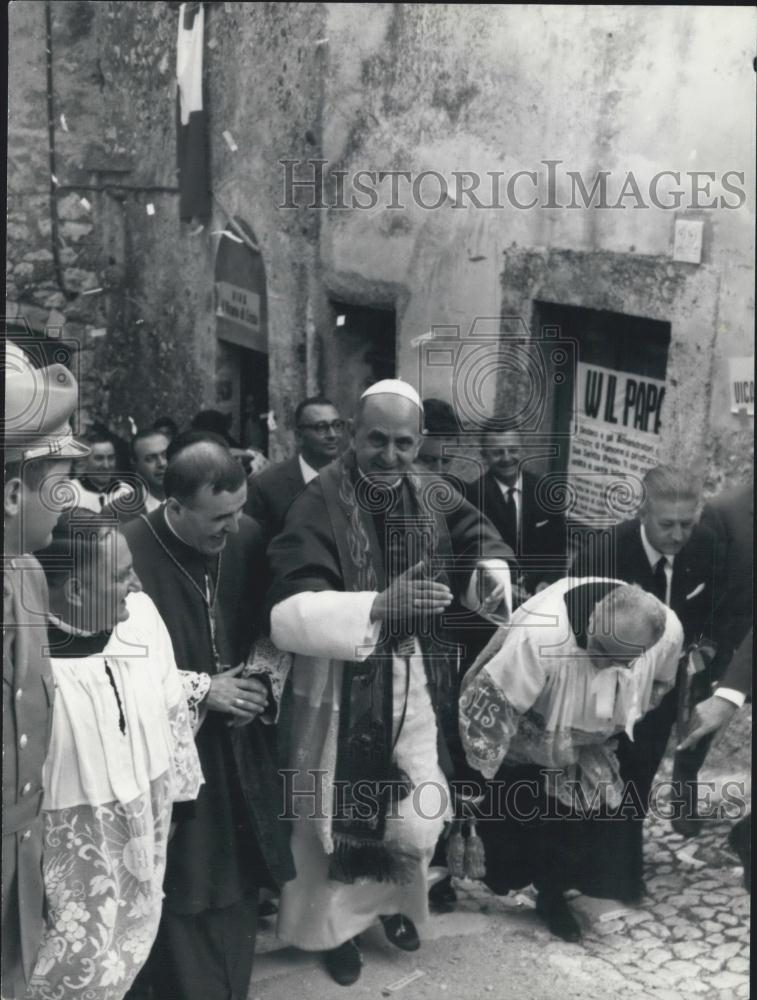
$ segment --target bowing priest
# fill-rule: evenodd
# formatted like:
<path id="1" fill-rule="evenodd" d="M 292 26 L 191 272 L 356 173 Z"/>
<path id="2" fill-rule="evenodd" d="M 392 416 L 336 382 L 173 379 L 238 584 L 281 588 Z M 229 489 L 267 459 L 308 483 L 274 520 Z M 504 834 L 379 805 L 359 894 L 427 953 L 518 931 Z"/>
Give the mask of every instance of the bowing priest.
<path id="1" fill-rule="evenodd" d="M 192 437 L 171 456 L 164 478 L 166 502 L 157 509 L 130 522 L 124 530 L 143 589 L 151 597 L 168 629 L 179 669 L 194 675 L 196 697 L 205 716 L 196 740 L 205 783 L 196 801 L 173 811 L 178 826 L 168 848 L 164 907 L 157 939 L 143 977 L 129 997 L 137 997 L 151 982 L 155 996 L 183 1000 L 246 1000 L 255 940 L 258 892 L 261 887 L 274 888 L 294 874 L 285 831 L 278 818 L 281 807 L 273 726 L 284 678 L 277 658 L 251 657 L 261 596 L 263 552 L 258 526 L 242 514 L 247 492 L 244 468 L 223 442 Z"/>
<path id="2" fill-rule="evenodd" d="M 676 615 L 654 596 L 616 579 L 566 579 L 555 582 L 514 611 L 511 628 L 499 629 L 463 680 L 460 704 L 460 732 L 468 763 L 490 780 L 477 825 L 486 851 L 486 884 L 499 895 L 533 882 L 538 892 L 536 910 L 554 934 L 568 941 L 577 942 L 582 932 L 563 895 L 570 889 L 601 898 L 633 898 L 640 893 L 628 845 L 608 835 L 637 804 L 636 791 L 623 780 L 615 740 L 657 705 L 674 684 L 684 632 Z"/>
<path id="3" fill-rule="evenodd" d="M 427 868 L 450 807 L 445 773 L 450 763 L 436 720 L 453 690 L 458 650 L 445 636 L 443 613 L 456 594 L 467 607 L 506 622 L 510 616 L 511 590 L 506 547 L 484 517 L 444 480 L 412 468 L 421 444 L 422 406 L 416 391 L 404 381 L 392 379 L 376 383 L 361 396 L 347 453 L 322 469 L 289 508 L 282 533 L 268 547 L 273 583 L 269 594 L 271 637 L 278 648 L 294 653 L 293 678 L 294 703 L 287 805 L 294 816 L 292 846 L 297 876 L 281 892 L 278 937 L 305 950 L 322 951 L 331 976 L 343 986 L 358 980 L 362 962 L 357 936 L 380 917 L 389 942 L 406 951 L 416 950 L 420 943 L 414 922 L 427 918 Z"/>

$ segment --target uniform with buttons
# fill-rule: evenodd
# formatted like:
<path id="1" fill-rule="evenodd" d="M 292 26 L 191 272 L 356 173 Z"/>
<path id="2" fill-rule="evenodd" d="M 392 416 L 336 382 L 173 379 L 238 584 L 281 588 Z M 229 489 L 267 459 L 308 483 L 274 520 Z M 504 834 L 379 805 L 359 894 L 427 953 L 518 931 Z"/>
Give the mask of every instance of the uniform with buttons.
<path id="1" fill-rule="evenodd" d="M 54 688 L 49 660 L 42 654 L 47 644 L 46 615 L 48 604 L 46 581 L 40 565 L 31 555 L 13 558 L 4 573 L 3 680 L 2 875 L 2 916 L 3 996 L 12 997 L 25 993 L 25 975 L 29 974 L 35 958 L 43 921 L 44 892 L 42 874 L 42 795 L 41 776 L 51 731 Z"/>
<path id="2" fill-rule="evenodd" d="M 13 489 L 5 496 L 4 533 L 6 560 L 4 565 L 2 846 L 2 997 L 8 999 L 26 994 L 26 984 L 35 960 L 43 926 L 44 888 L 42 873 L 42 769 L 50 740 L 54 689 L 50 664 L 42 652 L 47 643 L 48 590 L 42 568 L 33 556 L 15 554 L 44 546 L 43 522 L 25 524 L 23 492 Z M 27 462 L 69 462 L 89 455 L 89 449 L 74 439 L 70 419 L 77 405 L 78 389 L 75 377 L 61 363 L 38 368 L 33 357 L 7 338 L 3 360 L 5 396 L 3 433 L 6 486 L 20 475 Z M 55 490 L 50 491 L 49 501 L 54 499 Z"/>

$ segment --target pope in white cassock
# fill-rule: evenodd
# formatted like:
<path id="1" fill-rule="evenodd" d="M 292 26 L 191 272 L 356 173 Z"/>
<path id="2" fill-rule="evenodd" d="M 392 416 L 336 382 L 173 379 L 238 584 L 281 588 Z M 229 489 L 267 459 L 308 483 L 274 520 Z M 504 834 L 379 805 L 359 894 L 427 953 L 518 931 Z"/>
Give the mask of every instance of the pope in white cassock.
<path id="1" fill-rule="evenodd" d="M 508 621 L 511 607 L 510 573 L 504 557 L 510 552 L 490 523 L 447 482 L 413 467 L 422 441 L 422 403 L 411 385 L 395 379 L 378 382 L 363 393 L 351 431 L 351 449 L 321 471 L 289 509 L 283 531 L 268 549 L 274 579 L 270 594 L 272 639 L 280 649 L 293 653 L 294 705 L 291 742 L 290 807 L 295 817 L 291 844 L 298 876 L 281 892 L 278 937 L 302 949 L 323 951 L 331 976 L 345 986 L 359 978 L 362 960 L 356 937 L 380 917 L 388 940 L 406 951 L 420 945 L 414 924 L 427 918 L 427 871 L 438 838 L 451 811 L 445 773 L 450 774 L 449 757 L 436 719 L 454 693 L 457 648 L 445 639 L 442 614 L 456 595 L 464 606 L 499 622 Z"/>

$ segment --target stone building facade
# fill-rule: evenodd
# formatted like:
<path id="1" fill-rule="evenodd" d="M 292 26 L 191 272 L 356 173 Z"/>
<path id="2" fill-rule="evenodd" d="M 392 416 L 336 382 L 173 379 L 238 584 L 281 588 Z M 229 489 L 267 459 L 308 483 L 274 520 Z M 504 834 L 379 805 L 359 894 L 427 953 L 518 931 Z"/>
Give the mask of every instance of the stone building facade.
<path id="1" fill-rule="evenodd" d="M 229 410 L 239 437 L 263 419 L 271 455 L 281 457 L 291 449 L 294 406 L 303 396 L 323 389 L 349 411 L 366 380 L 393 372 L 461 406 L 470 424 L 491 415 L 525 412 L 530 396 L 540 398 L 531 432 L 545 445 L 545 465 L 569 462 L 565 444 L 579 392 L 576 363 L 638 375 L 666 388 L 658 454 L 708 471 L 710 490 L 744 477 L 751 461 L 752 419 L 729 406 L 729 360 L 753 356 L 754 268 L 754 10 L 748 9 L 381 4 L 206 3 L 204 75 L 209 122 L 213 215 L 203 230 L 178 220 L 175 159 L 175 55 L 179 5 L 159 2 L 18 2 L 11 7 L 9 151 L 8 315 L 25 314 L 36 330 L 63 327 L 63 339 L 78 344 L 86 415 L 124 430 L 129 415 L 139 425 L 168 411 L 181 423 L 203 406 Z M 219 247 L 230 240 L 250 254 L 260 310 L 254 323 L 236 322 Z M 538 356 L 542 382 L 512 360 L 525 350 Z M 56 182 L 50 191 L 50 141 L 56 146 Z M 544 333 L 573 345 L 564 359 Z"/>

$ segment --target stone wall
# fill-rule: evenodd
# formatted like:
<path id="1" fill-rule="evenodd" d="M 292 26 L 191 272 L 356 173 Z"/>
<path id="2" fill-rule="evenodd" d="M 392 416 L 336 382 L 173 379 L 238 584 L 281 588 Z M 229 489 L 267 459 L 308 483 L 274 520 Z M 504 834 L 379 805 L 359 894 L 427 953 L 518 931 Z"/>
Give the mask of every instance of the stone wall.
<path id="1" fill-rule="evenodd" d="M 91 42 L 93 7 L 85 3 L 52 4 L 53 142 L 55 154 L 54 177 L 50 159 L 45 10 L 44 3 L 18 3 L 9 7 L 9 23 L 12 42 L 9 48 L 9 108 L 7 173 L 8 207 L 6 282 L 6 317 L 22 314 L 35 331 L 51 330 L 84 350 L 76 363 L 81 364 L 91 346 L 87 332 L 101 323 L 102 317 L 95 298 L 81 293 L 97 287 L 99 258 L 95 219 L 81 199 L 87 197 L 86 147 L 97 113 L 96 57 Z M 72 182 L 82 185 L 75 194 L 64 185 Z"/>

